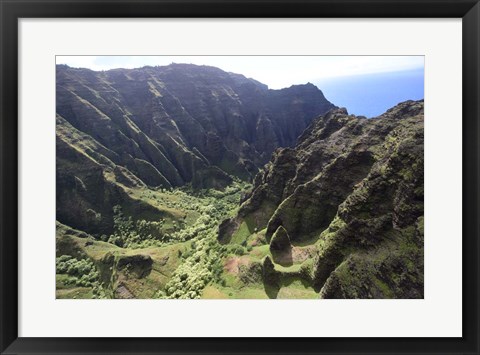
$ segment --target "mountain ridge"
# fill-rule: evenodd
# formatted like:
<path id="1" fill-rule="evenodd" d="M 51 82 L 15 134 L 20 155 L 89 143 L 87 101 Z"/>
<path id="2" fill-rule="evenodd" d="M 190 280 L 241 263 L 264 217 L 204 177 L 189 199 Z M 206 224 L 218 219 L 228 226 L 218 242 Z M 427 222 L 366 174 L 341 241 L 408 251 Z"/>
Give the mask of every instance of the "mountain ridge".
<path id="1" fill-rule="evenodd" d="M 233 178 L 251 180 L 276 147 L 293 145 L 298 137 L 313 118 L 334 107 L 313 84 L 298 85 L 280 90 L 271 90 L 265 85 L 239 74 L 228 73 L 214 67 L 185 64 L 173 64 L 165 67 L 145 67 L 137 69 L 114 69 L 100 72 L 58 64 L 56 93 L 57 103 L 57 181 L 57 213 L 62 220 L 73 222 L 75 216 L 68 211 L 67 199 L 78 201 L 75 215 L 86 216 L 71 227 L 87 227 L 89 232 L 103 232 L 111 230 L 113 214 L 107 210 L 109 205 L 92 197 L 103 195 L 110 189 L 109 197 L 121 194 L 122 184 L 144 184 L 151 188 L 170 188 L 190 184 L 195 188 L 221 188 L 230 184 Z M 103 180 L 101 184 L 84 182 L 92 179 L 88 171 L 77 169 L 67 157 L 83 154 L 89 162 L 102 170 L 102 175 L 91 181 Z M 98 222 L 86 215 L 100 216 Z M 99 186 L 108 186 L 107 190 L 99 190 Z M 92 196 L 85 191 L 94 191 Z"/>
<path id="2" fill-rule="evenodd" d="M 252 190 L 245 198 L 236 216 L 222 222 L 219 228 L 218 239 L 222 244 L 239 243 L 253 243 L 267 244 L 276 251 L 264 261 L 264 281 L 273 288 L 279 288 L 285 278 L 293 275 L 278 270 L 282 266 L 290 266 L 293 260 L 302 267 L 297 277 L 314 286 L 323 298 L 423 298 L 423 290 L 423 100 L 402 102 L 378 117 L 370 119 L 349 115 L 345 109 L 333 109 L 313 121 L 300 137 L 294 148 L 278 148 L 273 154 L 271 160 L 255 178 Z M 279 231 L 289 243 L 283 242 L 285 249 L 279 251 L 277 235 Z M 316 254 L 314 258 L 298 258 L 304 255 Z"/>

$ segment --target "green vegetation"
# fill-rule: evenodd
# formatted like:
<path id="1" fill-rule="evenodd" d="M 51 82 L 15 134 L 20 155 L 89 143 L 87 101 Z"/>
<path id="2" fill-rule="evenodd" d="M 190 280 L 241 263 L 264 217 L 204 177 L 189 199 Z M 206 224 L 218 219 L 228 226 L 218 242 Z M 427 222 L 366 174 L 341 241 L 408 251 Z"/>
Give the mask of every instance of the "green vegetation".
<path id="1" fill-rule="evenodd" d="M 167 212 L 160 220 L 135 219 L 120 204 L 113 207 L 114 232 L 110 235 L 91 236 L 57 222 L 57 298 L 64 298 L 213 298 L 265 298 L 274 297 L 285 298 L 311 298 L 319 295 L 308 284 L 294 281 L 300 270 L 300 261 L 290 268 L 277 265 L 271 270 L 279 275 L 278 284 L 273 293 L 262 276 L 263 271 L 262 260 L 267 256 L 272 257 L 268 244 L 265 239 L 265 229 L 258 231 L 247 226 L 228 244 L 222 245 L 217 241 L 219 223 L 237 212 L 241 195 L 252 187 L 245 183 L 237 181 L 223 190 L 207 189 L 196 191 L 187 187 L 171 189 L 124 188 L 130 196 Z"/>
<path id="2" fill-rule="evenodd" d="M 133 221 L 132 216 L 126 217 L 122 211 L 121 206 L 117 205 L 113 207 L 114 217 L 114 223 L 115 233 L 109 237 L 103 236 L 103 240 L 120 247 L 131 248 L 142 248 L 160 244 L 169 236 L 162 233 L 162 225 L 165 223 L 163 219 L 157 222 L 150 222 L 142 219 L 142 220 Z"/>
<path id="3" fill-rule="evenodd" d="M 99 281 L 99 272 L 92 261 L 85 259 L 81 259 L 79 260 L 68 255 L 62 255 L 56 259 L 57 288 L 68 288 L 68 286 L 81 287 L 86 288 L 87 292 L 91 291 L 91 298 L 105 298 L 106 296 L 105 291 Z"/>
<path id="4" fill-rule="evenodd" d="M 402 102 L 376 118 L 357 117 L 331 104 L 313 84 L 297 85 L 277 91 L 253 80 L 215 68 L 183 64 L 173 64 L 166 67 L 148 67 L 97 72 L 63 65 L 57 65 L 56 164 L 56 214 L 57 298 L 423 298 L 424 130 L 424 100 Z"/>

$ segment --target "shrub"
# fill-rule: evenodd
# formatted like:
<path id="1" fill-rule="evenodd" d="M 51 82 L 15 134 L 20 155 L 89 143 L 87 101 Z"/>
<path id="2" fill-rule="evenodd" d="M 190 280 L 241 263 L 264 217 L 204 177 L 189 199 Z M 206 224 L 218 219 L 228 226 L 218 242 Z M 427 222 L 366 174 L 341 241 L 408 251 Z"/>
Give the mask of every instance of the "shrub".
<path id="1" fill-rule="evenodd" d="M 65 281 L 65 284 L 83 287 L 90 287 L 97 288 L 97 296 L 100 296 L 105 292 L 101 290 L 101 286 L 98 281 L 99 279 L 99 273 L 94 263 L 87 259 L 76 259 L 69 255 L 62 255 L 56 259 L 56 274 L 65 274 L 69 276 Z"/>
<path id="2" fill-rule="evenodd" d="M 131 216 L 127 217 L 123 214 L 121 206 L 117 205 L 113 207 L 114 217 L 114 233 L 106 240 L 110 243 L 122 247 L 137 248 L 154 245 L 162 246 L 164 237 L 162 230 L 162 226 L 164 223 L 164 219 L 157 222 L 153 222 L 144 220 L 138 220 L 134 221 Z"/>

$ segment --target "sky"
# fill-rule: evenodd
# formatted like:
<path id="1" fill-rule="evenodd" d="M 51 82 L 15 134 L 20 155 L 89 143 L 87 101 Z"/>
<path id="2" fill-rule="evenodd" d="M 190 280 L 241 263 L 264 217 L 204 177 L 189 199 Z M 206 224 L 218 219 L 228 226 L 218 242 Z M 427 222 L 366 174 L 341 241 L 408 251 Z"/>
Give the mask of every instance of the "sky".
<path id="1" fill-rule="evenodd" d="M 319 88 L 320 88 L 328 100 L 340 107 L 347 107 L 347 112 L 368 117 L 375 117 L 380 115 L 390 108 L 401 102 L 408 100 L 419 100 L 424 98 L 424 72 L 423 68 L 393 72 L 358 75 L 345 77 L 324 78 L 312 82 Z"/>
<path id="2" fill-rule="evenodd" d="M 66 64 L 72 67 L 88 68 L 94 70 L 107 70 L 117 68 L 136 68 L 144 66 L 161 66 L 173 63 L 185 63 L 214 66 L 228 72 L 238 73 L 262 82 L 272 89 L 279 89 L 298 84 L 312 83 L 322 90 L 327 99 L 338 106 L 345 107 L 350 113 L 372 117 L 380 114 L 397 103 L 410 99 L 423 99 L 424 56 L 419 56 L 56 56 L 56 64 Z"/>

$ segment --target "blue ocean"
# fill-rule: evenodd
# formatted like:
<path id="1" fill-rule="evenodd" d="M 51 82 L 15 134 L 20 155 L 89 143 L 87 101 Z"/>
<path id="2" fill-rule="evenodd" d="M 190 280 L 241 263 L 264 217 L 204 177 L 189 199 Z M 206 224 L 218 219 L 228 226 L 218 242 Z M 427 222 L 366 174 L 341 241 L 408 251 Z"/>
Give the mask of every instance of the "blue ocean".
<path id="1" fill-rule="evenodd" d="M 349 113 L 369 117 L 375 117 L 383 113 L 388 109 L 401 102 L 408 100 L 418 100 L 424 98 L 424 68 L 415 70 L 388 73 L 352 76 L 318 80 L 314 83 L 324 94 L 327 99 L 337 106 L 347 108 Z"/>

